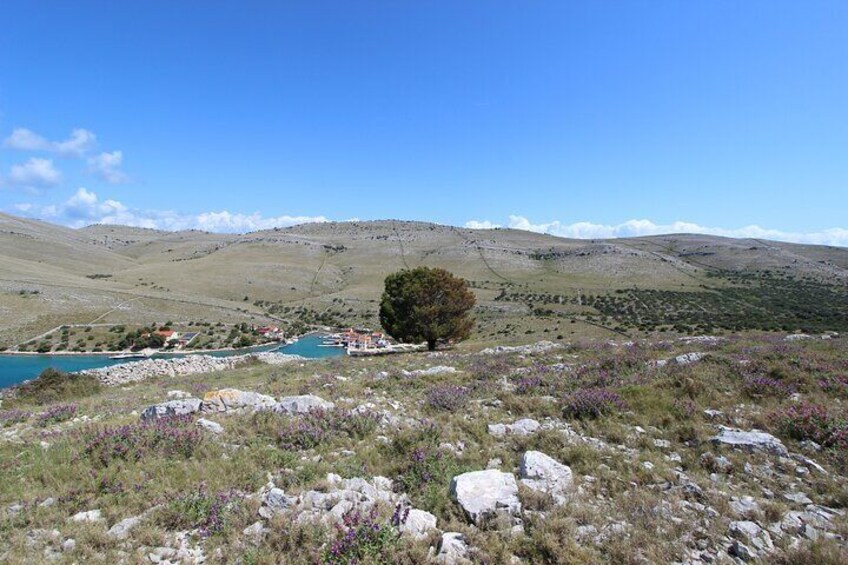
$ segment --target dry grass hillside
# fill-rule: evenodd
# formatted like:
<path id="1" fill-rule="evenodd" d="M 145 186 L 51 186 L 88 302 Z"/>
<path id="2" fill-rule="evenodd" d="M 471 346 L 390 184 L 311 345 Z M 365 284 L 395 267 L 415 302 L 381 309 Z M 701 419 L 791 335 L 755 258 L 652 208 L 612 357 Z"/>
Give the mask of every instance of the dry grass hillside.
<path id="1" fill-rule="evenodd" d="M 311 224 L 245 234 L 213 234 L 196 231 L 174 232 L 99 225 L 76 230 L 0 213 L 0 346 L 14 347 L 58 325 L 76 323 L 139 324 L 157 321 L 264 322 L 268 320 L 337 323 L 373 323 L 384 276 L 399 269 L 422 265 L 443 267 L 471 281 L 479 300 L 477 341 L 528 341 L 530 334 L 547 337 L 635 335 L 655 332 L 715 329 L 779 329 L 840 330 L 848 317 L 848 249 L 690 235 L 678 235 L 612 240 L 572 240 L 513 230 L 471 230 L 418 222 L 388 221 Z M 749 320 L 752 327 L 733 327 L 731 320 Z"/>

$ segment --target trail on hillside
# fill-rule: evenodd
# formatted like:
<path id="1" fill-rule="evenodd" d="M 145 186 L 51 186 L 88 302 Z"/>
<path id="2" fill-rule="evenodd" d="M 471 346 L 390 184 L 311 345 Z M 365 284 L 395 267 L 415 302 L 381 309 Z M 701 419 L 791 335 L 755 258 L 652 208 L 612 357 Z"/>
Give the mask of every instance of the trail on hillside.
<path id="1" fill-rule="evenodd" d="M 412 269 L 411 268 L 406 258 L 405 247 L 404 249 L 403 241 L 398 230 L 394 222 L 392 225 L 393 230 L 398 242 L 400 248 L 401 258 L 406 270 Z"/>
<path id="2" fill-rule="evenodd" d="M 487 269 L 496 277 L 506 282 L 515 283 L 512 280 L 500 274 L 493 268 L 484 255 L 482 248 L 476 240 L 473 240 L 465 235 L 456 227 L 450 227 L 456 233 L 467 243 L 474 246 L 476 249 Z"/>

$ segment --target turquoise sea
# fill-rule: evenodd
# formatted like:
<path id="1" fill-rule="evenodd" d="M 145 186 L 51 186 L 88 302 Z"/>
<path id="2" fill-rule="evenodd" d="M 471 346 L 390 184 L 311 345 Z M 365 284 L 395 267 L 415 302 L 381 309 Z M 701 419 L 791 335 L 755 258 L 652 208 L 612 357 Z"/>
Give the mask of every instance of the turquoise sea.
<path id="1" fill-rule="evenodd" d="M 129 362 L 125 360 L 114 360 L 105 355 L 7 355 L 0 354 L 0 388 L 7 387 L 35 377 L 42 371 L 49 367 L 68 372 L 104 367 Z M 281 347 L 272 347 L 263 350 L 270 351 L 278 351 L 282 353 L 300 355 L 307 358 L 321 358 L 337 356 L 346 354 L 342 348 L 328 347 L 319 347 L 323 337 L 319 335 L 307 335 L 294 344 Z M 207 355 L 219 356 L 240 355 L 245 351 L 228 351 L 226 352 L 211 352 Z M 166 358 L 178 356 L 165 354 L 154 356 L 158 358 Z"/>

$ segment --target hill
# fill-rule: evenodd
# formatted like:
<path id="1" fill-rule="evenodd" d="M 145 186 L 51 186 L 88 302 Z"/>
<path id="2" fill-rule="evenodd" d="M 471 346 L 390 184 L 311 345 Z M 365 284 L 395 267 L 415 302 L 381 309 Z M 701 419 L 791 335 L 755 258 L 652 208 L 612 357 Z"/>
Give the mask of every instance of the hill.
<path id="1" fill-rule="evenodd" d="M 202 321 L 216 323 L 375 324 L 376 304 L 386 275 L 399 269 L 421 265 L 444 267 L 470 281 L 479 299 L 477 340 L 529 340 L 531 334 L 604 336 L 725 329 L 847 330 L 848 313 L 848 249 L 685 234 L 610 240 L 574 240 L 508 229 L 473 230 L 420 222 L 386 221 L 311 224 L 244 234 L 214 234 L 196 231 L 168 232 L 120 226 L 97 225 L 77 230 L 0 213 L 0 346 L 13 347 L 61 324 L 86 323 L 129 324 Z"/>

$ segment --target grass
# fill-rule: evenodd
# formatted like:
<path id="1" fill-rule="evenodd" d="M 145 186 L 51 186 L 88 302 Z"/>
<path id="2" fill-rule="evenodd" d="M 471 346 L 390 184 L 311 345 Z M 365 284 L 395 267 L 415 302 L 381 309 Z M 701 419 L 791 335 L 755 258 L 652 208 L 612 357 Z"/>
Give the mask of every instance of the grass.
<path id="1" fill-rule="evenodd" d="M 703 347 L 710 355 L 693 365 L 656 367 L 646 362 L 694 350 L 679 343 L 640 342 L 627 346 L 582 341 L 541 355 L 483 356 L 461 350 L 432 356 L 416 354 L 382 358 L 345 358 L 276 367 L 257 365 L 229 372 L 152 380 L 74 397 L 78 419 L 36 425 L 36 416 L 68 400 L 37 395 L 15 400 L 15 413 L 0 430 L 0 510 L 19 502 L 24 508 L 16 514 L 0 513 L 0 557 L 12 563 L 31 561 L 34 549 L 27 543 L 27 531 L 60 529 L 61 537 L 77 539 L 73 561 L 119 561 L 123 551 L 173 544 L 175 532 L 198 529 L 190 543 L 200 544 L 211 561 L 315 563 L 325 559 L 338 533 L 334 528 L 298 526 L 275 518 L 265 539 L 256 545 L 240 533 L 257 520 L 258 500 L 249 496 L 270 480 L 290 494 L 326 487 L 326 473 L 363 477 L 386 476 L 418 507 L 436 514 L 441 530 L 466 533 L 480 562 L 508 562 L 512 554 L 530 563 L 613 563 L 634 561 L 636 548 L 650 561 L 682 559 L 687 551 L 684 534 L 697 522 L 701 538 L 718 547 L 732 518 L 728 495 L 750 494 L 760 500 L 763 512 L 775 519 L 791 508 L 778 497 L 765 499 L 763 488 L 779 494 L 794 484 L 822 505 L 848 507 L 847 470 L 838 450 L 828 445 L 810 456 L 828 468 L 830 475 L 763 474 L 759 470 L 776 459 L 709 445 L 717 423 L 702 412 L 708 408 L 725 412 L 725 422 L 747 429 L 757 426 L 779 436 L 792 452 L 805 452 L 798 435 L 772 416 L 798 404 L 783 394 L 750 394 L 745 379 L 762 377 L 791 384 L 807 403 L 826 406 L 832 419 L 845 413 L 847 395 L 838 384 L 848 369 L 845 340 L 788 343 L 766 336 L 729 337 L 723 344 Z M 447 492 L 451 477 L 501 459 L 500 469 L 515 472 L 524 450 L 539 450 L 571 467 L 580 490 L 564 507 L 552 508 L 550 501 L 521 489 L 526 508 L 548 510 L 547 518 L 528 517 L 523 537 L 473 530 Z M 196 435 L 191 422 L 162 422 L 162 429 L 146 428 L 132 412 L 166 399 L 166 391 L 180 389 L 201 397 L 204 391 L 231 387 L 279 396 L 309 392 L 337 403 L 335 412 L 293 417 L 267 413 L 208 416 L 224 426 L 224 436 Z M 387 534 L 356 550 L 388 562 L 422 563 L 435 540 L 396 540 Z M 567 395 L 601 385 L 621 398 L 622 407 L 587 418 L 563 417 Z M 523 416 L 570 426 L 577 435 L 600 439 L 607 447 L 572 439 L 556 429 L 498 439 L 487 433 L 487 423 L 510 423 Z M 702 502 L 723 515 L 703 526 L 702 515 L 678 507 L 685 497 L 678 489 L 664 490 L 657 485 L 676 484 L 679 469 L 703 488 Z M 827 543 L 789 550 L 778 540 L 785 563 L 799 562 L 806 555 L 821 556 L 822 562 L 837 554 Z M 105 529 L 118 521 L 148 512 L 126 542 L 105 537 Z M 458 373 L 409 378 L 400 373 L 437 364 L 456 366 Z M 97 525 L 68 522 L 69 515 L 97 508 L 102 510 L 106 523 Z M 390 413 L 396 420 L 381 425 L 367 415 L 355 419 L 349 411 L 365 403 L 373 414 Z M 389 525 L 393 508 L 383 508 L 357 524 Z M 464 402 L 458 407 L 443 403 L 445 387 L 461 387 Z M 719 471 L 702 453 L 727 457 L 731 471 Z M 682 519 L 682 525 L 667 520 L 668 511 Z M 623 533 L 610 525 L 618 522 L 629 524 Z M 656 446 L 654 439 L 669 441 L 670 448 Z M 666 458 L 672 451 L 680 455 L 681 463 Z M 590 525 L 597 533 L 580 538 Z M 50 497 L 56 504 L 39 506 Z M 848 529 L 843 518 L 837 528 Z"/>

